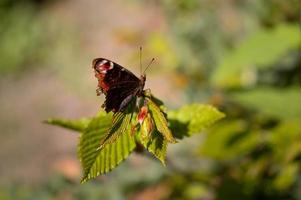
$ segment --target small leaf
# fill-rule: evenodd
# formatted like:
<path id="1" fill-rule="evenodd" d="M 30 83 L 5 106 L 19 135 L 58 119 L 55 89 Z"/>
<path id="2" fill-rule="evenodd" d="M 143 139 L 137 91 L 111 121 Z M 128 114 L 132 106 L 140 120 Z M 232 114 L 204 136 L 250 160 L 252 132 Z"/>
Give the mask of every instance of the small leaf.
<path id="1" fill-rule="evenodd" d="M 90 172 L 91 168 L 97 157 L 99 153 L 100 152 L 96 150 L 99 148 L 101 138 L 103 138 L 109 128 L 110 128 L 111 124 L 112 115 L 107 114 L 103 112 L 101 112 L 98 116 L 92 119 L 88 126 L 85 130 L 81 135 L 80 140 L 78 147 L 78 156 L 81 162 L 84 173 L 84 177 L 86 177 Z"/>
<path id="2" fill-rule="evenodd" d="M 268 116 L 273 117 L 284 120 L 287 119 L 297 119 L 301 117 L 301 105 L 300 107 L 301 98 L 300 87 L 295 87 L 282 89 L 269 87 L 258 88 L 242 92 L 231 92 L 230 95 L 231 99 L 243 105 L 243 106 L 250 107 L 257 110 L 261 113 Z"/>
<path id="3" fill-rule="evenodd" d="M 278 175 L 273 181 L 273 183 L 278 190 L 282 190 L 282 191 L 286 189 L 292 185 L 296 180 L 298 176 L 298 174 L 299 168 L 298 163 L 293 163 L 293 162 L 285 166 L 281 167 L 280 173 Z"/>
<path id="4" fill-rule="evenodd" d="M 149 113 L 148 113 L 142 124 L 141 123 L 138 139 L 145 148 L 157 158 L 161 161 L 164 166 L 165 166 L 165 161 L 167 146 L 167 140 L 165 140 L 163 136 L 159 133 L 157 129 L 155 129 L 153 119 Z"/>
<path id="5" fill-rule="evenodd" d="M 134 107 L 136 100 L 136 98 L 130 102 L 124 111 L 115 113 L 114 112 L 112 124 L 110 129 L 105 137 L 101 139 L 100 146 L 100 148 L 102 148 L 107 144 L 113 143 L 114 141 L 129 129 L 130 122 L 131 122 L 135 107 Z"/>
<path id="6" fill-rule="evenodd" d="M 160 108 L 163 113 L 166 111 L 166 107 L 164 105 L 163 101 L 162 101 L 156 97 L 151 93 L 150 89 L 149 89 L 145 91 L 144 94 L 146 98 L 151 100 L 153 102 Z"/>
<path id="7" fill-rule="evenodd" d="M 114 141 L 116 142 L 109 144 L 107 144 L 104 148 L 96 152 L 98 153 L 96 157 L 91 164 L 89 168 L 85 172 L 85 174 L 81 182 L 83 183 L 98 176 L 99 175 L 106 173 L 110 171 L 120 164 L 124 159 L 126 159 L 136 146 L 135 141 L 133 136 L 132 138 L 128 130 Z"/>
<path id="8" fill-rule="evenodd" d="M 164 115 L 162 111 L 160 109 L 154 102 L 149 99 L 148 100 L 148 106 L 152 117 L 155 123 L 155 125 L 157 129 L 163 136 L 168 142 L 172 143 L 176 143 L 176 141 L 173 136 L 169 128 L 168 127 L 167 120 Z"/>
<path id="9" fill-rule="evenodd" d="M 149 97 L 151 100 L 152 101 L 159 107 L 164 106 L 164 105 L 163 101 L 162 101 L 150 93 Z"/>
<path id="10" fill-rule="evenodd" d="M 144 147 L 157 158 L 161 161 L 164 166 L 165 166 L 165 161 L 167 149 L 167 140 L 165 140 L 163 136 L 156 130 L 154 130 L 150 135 L 150 137 L 142 138 L 141 137 L 141 142 Z"/>
<path id="11" fill-rule="evenodd" d="M 178 138 L 182 138 L 184 136 L 188 136 L 197 133 L 201 132 L 203 129 L 208 127 L 225 116 L 222 112 L 219 111 L 215 108 L 213 106 L 201 104 L 193 104 L 185 106 L 184 106 L 178 110 L 174 111 L 169 111 L 168 116 L 171 126 L 170 126 L 173 132 Z"/>
<path id="12" fill-rule="evenodd" d="M 206 138 L 200 147 L 200 154 L 204 157 L 206 157 L 221 161 L 229 160 L 244 156 L 251 152 L 259 146 L 263 141 L 259 131 L 254 130 L 250 131 L 248 129 L 248 123 L 243 120 L 225 120 L 217 125 L 219 126 L 214 126 L 206 136 Z"/>
<path id="13" fill-rule="evenodd" d="M 84 175 L 82 179 L 82 183 L 83 183 L 90 179 L 94 178 L 99 175 L 108 172 L 114 168 L 126 158 L 135 147 L 135 142 L 133 137 L 131 137 L 128 131 L 123 134 L 115 140 L 113 144 L 108 144 L 100 150 L 96 150 L 99 148 L 100 141 L 105 135 L 110 128 L 112 123 L 112 114 L 108 114 L 102 111 L 97 117 L 92 119 L 85 131 L 81 134 L 78 153 L 84 172 Z"/>
<path id="14" fill-rule="evenodd" d="M 73 120 L 55 119 L 49 119 L 45 121 L 45 123 L 58 126 L 72 130 L 80 132 L 84 130 L 88 125 L 91 119 L 86 118 L 83 118 L 78 120 Z"/>
<path id="15" fill-rule="evenodd" d="M 113 118 L 112 126 L 109 131 L 107 135 L 100 141 L 100 147 L 102 148 L 107 144 L 113 143 L 119 137 L 124 133 L 126 132 L 128 128 L 132 117 L 132 113 L 125 114 L 123 113 L 118 113 L 115 117 L 115 114 Z"/>
<path id="16" fill-rule="evenodd" d="M 142 139 L 145 138 L 149 138 L 151 135 L 154 129 L 154 123 L 149 113 L 148 113 L 140 126 L 140 131 Z"/>
<path id="17" fill-rule="evenodd" d="M 272 29 L 263 29 L 256 32 L 248 37 L 236 46 L 238 47 L 223 59 L 220 65 L 216 69 L 211 78 L 212 83 L 217 86 L 224 88 L 229 88 L 241 85 L 250 84 L 253 82 L 256 75 L 256 69 L 263 69 L 276 66 L 274 63 L 278 61 L 284 55 L 291 50 L 300 47 L 301 38 L 300 35 L 301 33 L 299 25 L 281 24 Z M 246 77 L 242 76 L 247 73 Z M 255 74 L 250 76 L 249 74 Z"/>

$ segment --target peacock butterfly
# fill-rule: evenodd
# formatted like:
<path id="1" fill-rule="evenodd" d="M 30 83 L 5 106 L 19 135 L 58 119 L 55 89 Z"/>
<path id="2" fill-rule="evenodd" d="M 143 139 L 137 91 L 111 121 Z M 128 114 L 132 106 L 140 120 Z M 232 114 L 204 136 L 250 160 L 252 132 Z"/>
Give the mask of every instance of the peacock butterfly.
<path id="1" fill-rule="evenodd" d="M 138 97 L 143 95 L 143 90 L 145 85 L 146 77 L 145 73 L 141 74 L 140 79 L 131 72 L 125 68 L 118 64 L 107 59 L 101 58 L 97 58 L 92 61 L 93 68 L 95 72 L 95 76 L 98 80 L 98 87 L 96 91 L 97 95 L 104 94 L 106 99 L 102 106 L 107 113 L 111 111 L 115 113 L 118 112 L 122 112 L 134 97 Z M 148 68 L 154 59 L 150 63 L 144 71 Z"/>

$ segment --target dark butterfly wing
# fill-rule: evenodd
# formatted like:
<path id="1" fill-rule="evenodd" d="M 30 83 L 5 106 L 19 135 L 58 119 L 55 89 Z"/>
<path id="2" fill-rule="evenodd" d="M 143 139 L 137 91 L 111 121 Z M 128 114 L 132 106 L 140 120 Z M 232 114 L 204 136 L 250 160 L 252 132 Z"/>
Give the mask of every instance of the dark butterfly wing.
<path id="1" fill-rule="evenodd" d="M 109 60 L 102 58 L 98 58 L 93 60 L 93 67 L 95 71 L 95 75 L 98 79 L 98 85 L 97 94 L 105 93 L 106 99 L 103 106 L 107 112 L 113 111 L 114 112 L 122 111 L 122 110 L 132 99 L 136 95 L 139 90 L 141 86 L 141 80 L 134 75 L 133 73 L 119 65 Z"/>
<path id="2" fill-rule="evenodd" d="M 123 87 L 118 87 L 111 89 L 109 89 L 107 95 L 106 94 L 106 99 L 103 105 L 104 109 L 105 107 L 106 112 L 112 111 L 115 112 L 122 111 L 128 104 L 136 94 L 138 90 L 139 89 L 135 86 L 133 86 L 128 84 Z"/>

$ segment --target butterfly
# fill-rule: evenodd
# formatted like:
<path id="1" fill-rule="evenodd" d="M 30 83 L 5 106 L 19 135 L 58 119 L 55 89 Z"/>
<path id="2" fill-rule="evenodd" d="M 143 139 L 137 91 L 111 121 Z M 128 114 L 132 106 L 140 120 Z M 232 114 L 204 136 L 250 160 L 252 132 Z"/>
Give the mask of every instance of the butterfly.
<path id="1" fill-rule="evenodd" d="M 98 80 L 98 87 L 96 91 L 98 96 L 101 94 L 105 94 L 105 101 L 102 106 L 107 113 L 111 111 L 114 113 L 118 112 L 122 112 L 131 101 L 134 97 L 138 97 L 143 96 L 143 90 L 145 85 L 146 77 L 145 73 L 141 74 L 140 79 L 131 72 L 125 68 L 118 64 L 110 60 L 103 58 L 97 58 L 93 60 L 92 65 L 95 72 L 95 76 Z M 154 59 L 150 63 L 144 71 L 145 72 L 148 67 Z"/>

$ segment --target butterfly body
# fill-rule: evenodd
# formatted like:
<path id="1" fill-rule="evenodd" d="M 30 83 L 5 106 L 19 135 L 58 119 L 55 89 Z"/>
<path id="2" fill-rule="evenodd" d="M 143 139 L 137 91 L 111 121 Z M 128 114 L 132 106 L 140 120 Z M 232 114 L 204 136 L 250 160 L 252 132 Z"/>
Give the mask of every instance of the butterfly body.
<path id="1" fill-rule="evenodd" d="M 107 59 L 101 58 L 97 58 L 92 61 L 93 68 L 95 72 L 95 76 L 98 80 L 98 84 L 97 95 L 103 94 L 107 97 L 103 105 L 107 113 L 111 111 L 115 113 L 120 112 L 129 104 L 134 97 L 138 97 L 143 95 L 143 91 L 145 84 L 146 76 L 142 74 L 140 78 L 137 77 L 131 72 L 118 64 L 111 61 Z"/>

